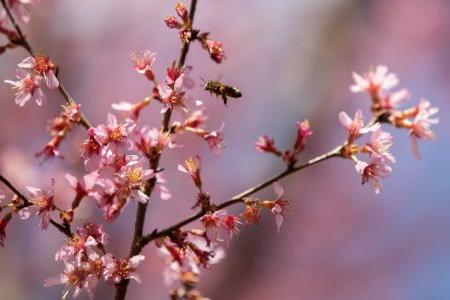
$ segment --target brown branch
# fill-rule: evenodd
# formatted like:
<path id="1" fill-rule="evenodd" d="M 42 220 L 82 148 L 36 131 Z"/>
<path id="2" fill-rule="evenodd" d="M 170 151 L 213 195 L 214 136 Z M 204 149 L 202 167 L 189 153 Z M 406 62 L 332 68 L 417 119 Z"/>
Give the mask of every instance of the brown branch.
<path id="1" fill-rule="evenodd" d="M 0 0 L 2 5 L 6 12 L 8 17 L 12 24 L 15 30 L 18 35 L 18 40 L 11 40 L 11 42 L 23 47 L 30 55 L 34 57 L 36 56 L 35 52 L 26 38 L 23 32 L 18 24 L 15 19 L 6 3 L 6 0 Z M 59 86 L 58 88 L 68 104 L 76 104 L 76 103 L 58 78 L 59 82 Z M 87 129 L 91 128 L 91 124 L 81 111 L 80 112 L 81 116 L 80 123 L 83 126 Z"/>
<path id="2" fill-rule="evenodd" d="M 20 209 L 33 205 L 33 203 L 27 199 L 27 197 L 11 184 L 12 183 L 0 174 L 0 181 L 7 187 L 15 194 L 20 198 L 23 200 L 24 204 L 20 206 L 16 207 L 16 209 Z M 50 219 L 50 223 L 57 229 L 65 235 L 70 238 L 74 235 L 72 233 L 69 225 L 65 224 L 63 225 L 57 222 L 52 219 Z"/>
<path id="3" fill-rule="evenodd" d="M 143 231 L 148 203 L 139 203 L 136 214 L 134 234 L 129 255 L 131 257 L 140 253 L 145 245 L 142 243 Z M 125 298 L 130 280 L 128 279 L 116 284 L 116 289 L 115 300 L 124 300 Z M 189 51 L 190 41 L 183 42 L 183 43 L 177 65 L 180 68 L 184 66 L 187 55 Z M 172 112 L 169 108 L 164 114 L 162 122 L 162 128 L 164 132 L 169 132 L 169 126 Z M 191 27 L 193 23 L 197 4 L 197 0 L 192 0 L 190 5 L 189 14 L 189 20 Z M 150 196 L 152 193 L 156 183 L 156 178 L 152 178 L 146 183 L 145 190 L 146 195 Z M 150 166 L 155 172 L 158 168 L 161 154 L 160 153 L 150 160 Z"/>
<path id="4" fill-rule="evenodd" d="M 245 198 L 261 190 L 275 182 L 287 176 L 316 164 L 334 157 L 341 157 L 341 151 L 345 144 L 343 144 L 328 152 L 314 158 L 301 165 L 295 167 L 289 168 L 275 176 L 236 195 L 219 205 L 215 206 L 215 209 L 219 210 L 235 204 L 244 202 Z M 160 231 L 155 229 L 153 232 L 143 237 L 141 241 L 142 247 L 154 240 L 161 237 L 168 236 L 178 229 L 199 219 L 209 211 L 201 210 L 196 214 L 178 223 Z"/>

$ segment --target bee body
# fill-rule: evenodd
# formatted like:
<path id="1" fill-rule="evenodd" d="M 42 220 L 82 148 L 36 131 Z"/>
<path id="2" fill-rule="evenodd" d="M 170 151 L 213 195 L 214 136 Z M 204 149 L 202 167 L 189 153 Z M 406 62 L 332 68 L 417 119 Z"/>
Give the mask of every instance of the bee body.
<path id="1" fill-rule="evenodd" d="M 239 98 L 243 95 L 242 94 L 238 88 L 229 85 L 225 85 L 225 84 L 219 81 L 207 81 L 204 86 L 204 90 L 208 91 L 212 94 L 214 94 L 217 96 L 221 96 L 222 100 L 223 100 L 225 105 L 227 105 L 227 97 L 235 98 Z"/>

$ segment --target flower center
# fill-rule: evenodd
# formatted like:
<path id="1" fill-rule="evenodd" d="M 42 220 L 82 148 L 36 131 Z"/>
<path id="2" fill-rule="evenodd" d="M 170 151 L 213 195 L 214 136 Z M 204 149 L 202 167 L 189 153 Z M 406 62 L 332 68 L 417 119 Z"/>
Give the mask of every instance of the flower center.
<path id="1" fill-rule="evenodd" d="M 110 139 L 114 142 L 120 142 L 124 139 L 123 138 L 122 132 L 120 127 L 117 127 L 111 131 L 109 135 Z"/>
<path id="2" fill-rule="evenodd" d="M 133 183 L 139 182 L 141 180 L 142 176 L 142 170 L 139 168 L 133 168 L 129 170 L 128 170 L 126 175 L 128 180 Z"/>
<path id="3" fill-rule="evenodd" d="M 49 58 L 45 56 L 36 56 L 34 59 L 33 70 L 38 74 L 43 75 L 47 72 L 52 68 Z"/>
<path id="4" fill-rule="evenodd" d="M 50 204 L 51 203 L 50 199 L 46 196 L 40 196 L 34 200 L 34 205 L 41 209 L 47 208 Z"/>

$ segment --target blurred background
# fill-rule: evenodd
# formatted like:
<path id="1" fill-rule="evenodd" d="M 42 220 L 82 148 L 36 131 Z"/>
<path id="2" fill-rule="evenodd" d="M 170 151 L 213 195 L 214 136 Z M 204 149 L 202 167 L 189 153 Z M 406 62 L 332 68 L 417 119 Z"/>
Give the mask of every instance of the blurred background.
<path id="1" fill-rule="evenodd" d="M 176 170 L 176 165 L 190 155 L 199 154 L 203 159 L 204 184 L 215 202 L 220 202 L 282 170 L 279 160 L 255 151 L 254 143 L 261 134 L 272 135 L 281 147 L 290 147 L 295 131 L 295 121 L 310 119 L 314 133 L 302 158 L 307 159 L 333 148 L 346 137 L 336 117 L 342 109 L 352 115 L 360 107 L 368 114 L 370 102 L 364 94 L 350 94 L 351 71 L 363 72 L 370 66 L 385 64 L 400 77 L 400 87 L 408 87 L 413 95 L 411 105 L 425 95 L 440 111 L 441 123 L 435 128 L 438 140 L 419 144 L 424 158 L 419 161 L 412 156 L 407 132 L 388 128 L 395 137 L 394 154 L 397 158 L 392 175 L 383 182 L 383 194 L 375 195 L 368 186 L 362 186 L 351 161 L 331 160 L 281 181 L 295 213 L 288 216 L 278 235 L 273 216 L 266 215 L 259 225 L 246 228 L 233 240 L 222 263 L 203 273 L 200 288 L 205 295 L 215 300 L 235 299 L 378 300 L 450 299 L 450 161 L 449 116 L 450 40 L 450 2 L 446 0 L 367 0 L 199 1 L 195 27 L 212 33 L 210 38 L 224 42 L 227 60 L 217 66 L 197 44 L 192 46 L 186 63 L 194 66 L 192 76 L 199 83 L 192 95 L 208 104 L 208 128 L 215 129 L 224 121 L 226 150 L 220 160 L 210 152 L 205 143 L 186 134 L 178 140 L 185 148 L 167 151 L 161 160 L 174 198 L 166 202 L 153 195 L 145 230 L 164 227 L 190 214 L 195 192 L 189 179 Z M 131 68 L 129 56 L 133 50 L 150 49 L 158 53 L 155 68 L 160 79 L 165 69 L 179 54 L 177 31 L 167 29 L 162 18 L 173 13 L 174 1 L 151 0 L 111 1 L 47 0 L 32 10 L 32 20 L 24 29 L 33 46 L 59 64 L 61 80 L 94 124 L 103 123 L 112 103 L 124 100 L 133 102 L 149 95 L 151 86 Z M 0 171 L 24 192 L 26 185 L 47 186 L 52 176 L 57 176 L 57 202 L 66 208 L 74 195 L 61 175 L 68 171 L 75 175 L 82 174 L 78 146 L 84 135 L 82 127 L 73 131 L 63 145 L 64 160 L 56 159 L 41 166 L 33 155 L 49 140 L 45 130 L 49 120 L 58 114 L 63 100 L 56 91 L 46 91 L 50 98 L 41 108 L 30 102 L 23 108 L 15 106 L 12 92 L 6 84 L 0 84 Z M 59 299 L 63 287 L 43 288 L 43 279 L 61 273 L 63 263 L 53 261 L 54 254 L 65 241 L 53 228 L 41 233 L 36 218 L 26 222 L 16 218 L 8 225 L 6 247 L 0 250 L 0 290 L 2 299 Z M 164 263 L 151 246 L 144 251 L 147 258 L 139 270 L 144 284 L 131 283 L 127 299 L 168 299 L 162 276 Z M 118 256 L 127 256 L 132 236 L 136 203 L 131 202 L 117 221 L 105 225 L 113 240 L 108 249 Z M 225 108 L 219 100 L 202 91 L 200 77 L 217 80 L 222 75 L 222 80 L 241 88 L 244 97 Z M 22 49 L 0 55 L 0 80 L 13 79 L 16 64 L 28 55 Z M 80 220 L 101 220 L 101 215 L 94 202 L 84 201 Z M 161 117 L 158 104 L 146 110 L 139 122 L 159 126 Z M 102 283 L 96 290 L 96 299 L 112 299 L 113 289 Z M 270 197 L 274 194 L 269 187 L 257 195 Z"/>

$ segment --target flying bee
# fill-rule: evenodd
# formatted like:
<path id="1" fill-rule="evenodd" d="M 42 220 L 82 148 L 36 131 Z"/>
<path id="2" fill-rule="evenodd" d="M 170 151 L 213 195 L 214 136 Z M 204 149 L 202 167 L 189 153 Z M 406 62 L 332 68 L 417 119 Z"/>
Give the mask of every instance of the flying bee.
<path id="1" fill-rule="evenodd" d="M 219 97 L 220 95 L 226 107 L 227 104 L 227 97 L 235 98 L 239 98 L 243 95 L 242 94 L 239 89 L 233 86 L 227 85 L 219 81 L 209 80 L 211 81 L 205 81 L 204 90 L 208 91 L 212 94 L 214 94 Z"/>

